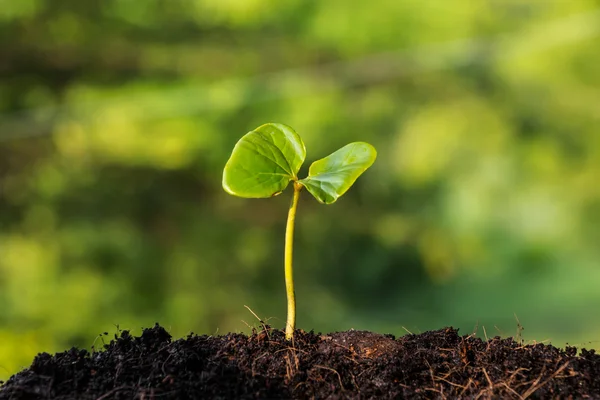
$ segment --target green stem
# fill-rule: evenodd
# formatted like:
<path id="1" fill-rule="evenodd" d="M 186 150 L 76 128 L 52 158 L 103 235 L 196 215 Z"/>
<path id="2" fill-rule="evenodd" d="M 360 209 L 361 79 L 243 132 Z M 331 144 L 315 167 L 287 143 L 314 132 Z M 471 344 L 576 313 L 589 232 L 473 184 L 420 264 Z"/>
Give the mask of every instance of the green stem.
<path id="1" fill-rule="evenodd" d="M 295 219 L 299 196 L 302 189 L 303 185 L 295 181 L 293 198 L 289 209 L 286 229 L 284 262 L 285 270 L 285 277 L 287 300 L 288 308 L 287 312 L 286 335 L 286 340 L 291 340 L 293 337 L 295 326 L 296 312 L 295 295 L 293 279 L 293 244 Z"/>

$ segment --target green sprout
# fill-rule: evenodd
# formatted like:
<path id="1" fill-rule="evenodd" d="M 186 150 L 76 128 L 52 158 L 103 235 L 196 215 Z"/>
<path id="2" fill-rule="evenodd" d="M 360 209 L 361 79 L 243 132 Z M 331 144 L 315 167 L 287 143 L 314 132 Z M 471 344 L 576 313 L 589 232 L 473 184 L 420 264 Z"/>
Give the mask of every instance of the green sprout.
<path id="1" fill-rule="evenodd" d="M 299 180 L 297 174 L 306 157 L 305 145 L 299 135 L 289 126 L 276 123 L 267 123 L 244 135 L 236 144 L 224 168 L 222 185 L 225 191 L 233 195 L 246 198 L 266 198 L 278 195 L 292 182 L 294 190 L 292 201 L 289 210 L 286 228 L 284 261 L 286 290 L 288 304 L 286 330 L 286 339 L 292 339 L 295 327 L 295 314 L 296 310 L 292 263 L 295 218 L 300 192 L 304 187 L 322 204 L 332 204 L 349 189 L 360 175 L 374 163 L 377 155 L 375 148 L 366 142 L 350 143 L 324 158 L 314 162 L 310 167 L 308 177 Z"/>

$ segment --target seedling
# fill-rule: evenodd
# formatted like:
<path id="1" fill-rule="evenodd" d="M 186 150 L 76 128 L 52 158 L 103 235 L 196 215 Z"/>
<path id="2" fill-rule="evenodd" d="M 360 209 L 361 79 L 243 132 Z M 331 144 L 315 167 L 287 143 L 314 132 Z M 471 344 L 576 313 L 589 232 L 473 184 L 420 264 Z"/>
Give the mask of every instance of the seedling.
<path id="1" fill-rule="evenodd" d="M 374 163 L 377 153 L 373 146 L 364 142 L 350 143 L 324 158 L 314 162 L 310 167 L 308 177 L 299 180 L 297 174 L 306 157 L 305 145 L 299 135 L 289 126 L 276 123 L 267 123 L 244 135 L 236 144 L 224 168 L 222 185 L 225 191 L 233 195 L 246 198 L 266 198 L 278 195 L 292 182 L 294 191 L 292 201 L 289 210 L 286 228 L 284 262 L 287 300 L 288 304 L 286 330 L 286 339 L 292 339 L 295 327 L 295 315 L 296 307 L 292 265 L 295 217 L 300 193 L 304 187 L 322 204 L 332 204 L 349 189 L 360 175 Z"/>

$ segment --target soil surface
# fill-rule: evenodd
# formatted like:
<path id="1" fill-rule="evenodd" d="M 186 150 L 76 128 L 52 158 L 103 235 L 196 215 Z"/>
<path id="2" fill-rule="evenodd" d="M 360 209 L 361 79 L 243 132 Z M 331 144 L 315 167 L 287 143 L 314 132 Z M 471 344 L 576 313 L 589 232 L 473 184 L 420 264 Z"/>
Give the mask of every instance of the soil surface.
<path id="1" fill-rule="evenodd" d="M 168 332 L 157 324 L 136 337 L 124 330 L 101 350 L 90 352 L 76 348 L 53 355 L 42 353 L 37 356 L 30 367 L 13 376 L 0 387 L 0 399 L 178 399 L 315 398 L 319 399 L 374 398 L 505 398 L 509 399 L 542 398 L 600 398 L 600 356 L 594 352 L 568 347 L 564 350 L 543 344 L 524 345 L 511 339 L 494 338 L 487 341 L 471 336 L 461 336 L 452 328 L 398 337 L 362 331 L 347 331 L 324 335 L 297 331 L 293 342 L 285 341 L 284 332 L 267 327 L 249 336 L 242 334 L 229 334 L 222 336 L 202 336 L 192 335 L 174 342 Z"/>

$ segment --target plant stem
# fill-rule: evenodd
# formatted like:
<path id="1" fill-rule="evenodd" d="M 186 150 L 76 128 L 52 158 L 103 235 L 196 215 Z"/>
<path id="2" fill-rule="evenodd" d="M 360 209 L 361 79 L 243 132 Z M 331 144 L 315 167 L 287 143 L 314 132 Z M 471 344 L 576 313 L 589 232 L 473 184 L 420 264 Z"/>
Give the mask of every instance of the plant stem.
<path id="1" fill-rule="evenodd" d="M 285 277 L 287 300 L 288 309 L 287 312 L 286 335 L 286 339 L 290 341 L 293 337 L 295 328 L 296 311 L 295 296 L 293 277 L 293 244 L 295 219 L 299 196 L 304 185 L 294 181 L 294 189 L 293 198 L 289 209 L 286 229 L 284 262 L 285 270 Z"/>

